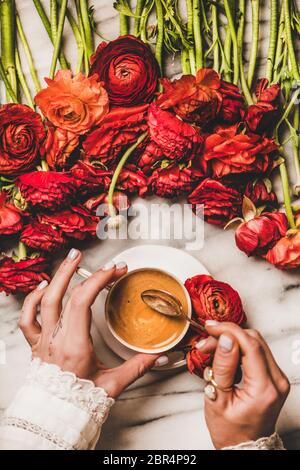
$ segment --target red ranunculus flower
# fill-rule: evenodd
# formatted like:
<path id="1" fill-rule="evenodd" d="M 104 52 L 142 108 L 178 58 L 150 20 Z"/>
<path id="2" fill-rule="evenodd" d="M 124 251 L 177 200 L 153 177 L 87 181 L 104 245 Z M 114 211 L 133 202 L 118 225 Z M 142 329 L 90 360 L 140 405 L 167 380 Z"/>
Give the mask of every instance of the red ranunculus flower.
<path id="1" fill-rule="evenodd" d="M 107 171 L 101 168 L 92 165 L 87 162 L 80 161 L 70 169 L 70 173 L 72 174 L 74 180 L 74 184 L 77 190 L 76 193 L 82 196 L 98 193 L 104 191 L 108 189 L 111 181 L 112 173 L 111 171 Z"/>
<path id="2" fill-rule="evenodd" d="M 148 190 L 148 183 L 147 178 L 143 171 L 137 168 L 133 165 L 127 165 L 127 167 L 123 168 L 119 176 L 117 184 L 118 188 L 131 193 L 138 193 L 139 196 L 143 196 Z"/>
<path id="3" fill-rule="evenodd" d="M 74 183 L 74 179 L 70 174 L 51 171 L 36 171 L 22 175 L 17 179 L 16 184 L 20 191 L 22 196 L 31 206 L 45 209 L 53 211 L 68 205 L 75 195 L 76 187 Z"/>
<path id="4" fill-rule="evenodd" d="M 0 171 L 2 175 L 18 175 L 28 170 L 33 167 L 39 152 L 42 143 L 45 137 L 45 130 L 40 115 L 27 106 L 19 104 L 7 104 L 0 107 Z"/>
<path id="5" fill-rule="evenodd" d="M 120 153 L 131 144 L 135 142 L 139 134 L 147 130 L 146 118 L 148 105 L 144 105 L 128 108 L 117 108 L 111 111 L 102 122 L 100 127 L 91 132 L 87 137 L 83 145 L 84 151 L 88 160 L 98 160 L 104 164 L 114 162 Z"/>
<path id="6" fill-rule="evenodd" d="M 90 75 L 95 74 L 105 83 L 105 87 L 108 93 L 110 102 L 112 106 L 121 106 L 128 107 L 151 102 L 154 96 L 157 86 L 159 75 L 159 66 L 149 46 L 135 37 L 128 35 L 119 37 L 119 38 L 108 43 L 104 42 L 100 43 L 95 53 L 91 58 L 91 68 Z"/>
<path id="7" fill-rule="evenodd" d="M 38 221 L 33 221 L 25 227 L 22 232 L 20 239 L 25 245 L 33 249 L 38 250 L 42 250 L 48 252 L 53 252 L 65 246 L 67 242 L 65 238 L 60 230 L 50 225 L 37 222 Z"/>
<path id="8" fill-rule="evenodd" d="M 232 188 L 224 185 L 219 181 L 207 178 L 201 182 L 188 197 L 188 201 L 193 207 L 194 212 L 197 214 L 197 205 L 204 205 L 204 217 L 207 222 L 216 225 L 225 226 L 227 222 L 241 214 L 242 204 L 242 198 L 239 192 Z M 199 208 L 201 215 L 201 209 Z"/>
<path id="9" fill-rule="evenodd" d="M 275 266 L 280 269 L 296 269 L 300 267 L 300 231 L 298 230 L 288 232 L 286 236 L 280 239 L 267 253 L 265 257 L 269 262 Z"/>
<path id="10" fill-rule="evenodd" d="M 0 193 L 0 235 L 9 235 L 14 234 L 20 231 L 23 225 L 21 211 L 12 204 L 7 200 L 7 195 L 4 191 Z"/>
<path id="11" fill-rule="evenodd" d="M 223 282 L 220 282 L 207 275 L 198 275 L 185 280 L 185 286 L 188 291 L 191 298 L 195 316 L 200 323 L 205 323 L 206 320 L 214 320 L 220 322 L 233 322 L 239 325 L 243 323 L 247 320 L 246 317 L 239 294 L 228 284 Z"/>
<path id="12" fill-rule="evenodd" d="M 170 159 L 179 161 L 184 160 L 191 160 L 201 151 L 203 143 L 203 139 L 198 130 L 189 124 L 184 122 L 174 115 L 169 112 L 165 111 L 158 107 L 156 103 L 152 103 L 149 108 L 148 120 L 150 137 L 161 149 L 165 156 Z"/>
<path id="13" fill-rule="evenodd" d="M 261 134 L 270 130 L 272 131 L 278 118 L 278 99 L 280 92 L 280 87 L 277 83 L 270 86 L 267 79 L 263 79 L 258 81 L 256 89 L 256 94 L 257 100 L 256 104 L 250 105 L 244 114 L 243 118 L 250 131 Z"/>
<path id="14" fill-rule="evenodd" d="M 0 292 L 4 292 L 7 294 L 13 294 L 21 292 L 26 294 L 35 289 L 38 285 L 38 284 L 44 280 L 50 281 L 49 277 L 45 272 L 48 267 L 46 259 L 41 257 L 23 260 L 16 262 L 11 258 L 5 257 L 0 260 Z"/>
<path id="15" fill-rule="evenodd" d="M 221 80 L 221 85 L 219 91 L 222 96 L 222 102 L 218 116 L 222 120 L 227 123 L 232 124 L 241 121 L 241 114 L 243 111 L 245 106 L 243 97 L 238 87 L 231 83 Z"/>
<path id="16" fill-rule="evenodd" d="M 97 225 L 99 221 L 99 218 L 95 216 L 83 206 L 72 206 L 71 208 L 54 214 L 38 214 L 38 221 L 41 223 L 48 224 L 61 230 L 64 236 L 77 240 L 84 240 L 88 238 L 95 238 L 96 234 Z"/>
<path id="17" fill-rule="evenodd" d="M 248 182 L 248 183 L 245 189 L 244 195 L 250 199 L 256 207 L 263 206 L 277 206 L 278 202 L 276 194 L 272 189 L 271 183 L 269 180 L 261 179 L 256 179 L 258 180 Z"/>
<path id="18" fill-rule="evenodd" d="M 177 165 L 164 168 L 156 169 L 149 178 L 148 183 L 153 193 L 161 197 L 171 198 L 180 196 L 190 192 L 197 183 L 202 175 L 198 172 L 190 168 L 181 168 Z"/>
<path id="19" fill-rule="evenodd" d="M 203 374 L 206 367 L 211 366 L 213 359 L 213 355 L 209 353 L 204 353 L 200 350 L 195 347 L 197 343 L 205 337 L 205 335 L 197 335 L 192 337 L 188 343 L 192 349 L 188 352 L 186 356 L 187 366 L 189 372 L 203 378 Z"/>
<path id="20" fill-rule="evenodd" d="M 162 150 L 155 142 L 151 141 L 146 144 L 146 145 L 141 154 L 138 158 L 137 162 L 137 166 L 141 168 L 146 172 L 150 171 L 152 166 L 157 162 L 162 160 L 165 158 Z"/>
<path id="21" fill-rule="evenodd" d="M 158 94 L 157 103 L 162 109 L 175 111 L 174 112 L 183 119 L 189 122 L 193 122 L 202 127 L 215 118 L 220 109 L 222 99 L 222 95 L 219 91 L 221 83 L 218 73 L 211 69 L 205 68 L 198 70 L 196 77 L 192 75 L 183 75 L 180 79 L 172 81 L 166 78 L 161 80 L 165 92 Z"/>
<path id="22" fill-rule="evenodd" d="M 265 173 L 272 168 L 274 164 L 272 153 L 277 150 L 277 146 L 274 140 L 266 137 L 255 134 L 238 133 L 236 125 L 228 128 L 218 128 L 216 132 L 208 136 L 205 141 L 203 158 L 212 165 L 213 176 L 217 178 L 222 178 L 224 177 L 231 178 L 238 175 L 258 174 Z"/>
<path id="23" fill-rule="evenodd" d="M 100 195 L 92 197 L 86 201 L 83 205 L 90 211 L 96 213 L 99 206 L 102 205 L 104 206 L 101 209 L 101 214 L 97 213 L 100 217 L 109 215 L 108 195 L 104 193 Z M 117 212 L 125 212 L 129 209 L 130 205 L 130 201 L 128 197 L 125 193 L 119 191 L 115 191 L 113 195 L 113 205 Z"/>
<path id="24" fill-rule="evenodd" d="M 53 126 L 49 125 L 47 131 L 47 137 L 41 150 L 42 155 L 46 160 L 48 164 L 51 169 L 61 169 L 67 166 L 70 155 L 75 150 L 79 143 L 79 136 L 65 129 L 57 128 Z"/>
<path id="25" fill-rule="evenodd" d="M 260 255 L 264 254 L 275 245 L 278 240 L 285 235 L 288 229 L 288 221 L 286 215 L 280 212 L 268 213 L 266 212 L 259 216 L 257 216 L 250 220 L 239 225 L 236 231 L 235 237 L 238 248 L 249 256 L 254 255 Z"/>

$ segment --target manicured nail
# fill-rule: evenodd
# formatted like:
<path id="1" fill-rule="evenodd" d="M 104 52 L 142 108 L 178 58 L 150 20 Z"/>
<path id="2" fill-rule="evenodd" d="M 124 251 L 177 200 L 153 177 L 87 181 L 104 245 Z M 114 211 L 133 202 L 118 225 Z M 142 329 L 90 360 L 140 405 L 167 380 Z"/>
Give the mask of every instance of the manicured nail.
<path id="1" fill-rule="evenodd" d="M 232 339 L 227 336 L 223 334 L 222 334 L 219 339 L 219 344 L 220 348 L 224 350 L 225 352 L 229 352 L 231 351 L 233 346 L 233 342 Z"/>
<path id="2" fill-rule="evenodd" d="M 219 324 L 220 323 L 214 320 L 207 320 L 205 323 L 206 326 L 218 326 Z"/>
<path id="3" fill-rule="evenodd" d="M 200 340 L 197 344 L 196 342 L 195 348 L 197 349 L 200 349 L 205 345 L 207 341 L 206 339 L 204 339 Z"/>
<path id="4" fill-rule="evenodd" d="M 48 286 L 48 281 L 44 280 L 38 285 L 37 290 L 41 290 Z"/>
<path id="5" fill-rule="evenodd" d="M 108 262 L 102 267 L 103 272 L 104 271 L 107 271 L 113 269 L 115 267 L 115 263 L 112 261 Z"/>
<path id="6" fill-rule="evenodd" d="M 75 260 L 79 254 L 79 251 L 76 249 L 72 248 L 69 252 L 68 257 L 68 259 L 73 260 Z"/>
<path id="7" fill-rule="evenodd" d="M 125 269 L 127 267 L 127 263 L 122 261 L 118 263 L 117 262 L 116 268 L 119 270 Z"/>
<path id="8" fill-rule="evenodd" d="M 162 356 L 161 356 L 155 361 L 154 366 L 159 367 L 166 365 L 169 363 L 169 359 L 168 356 L 164 355 Z"/>

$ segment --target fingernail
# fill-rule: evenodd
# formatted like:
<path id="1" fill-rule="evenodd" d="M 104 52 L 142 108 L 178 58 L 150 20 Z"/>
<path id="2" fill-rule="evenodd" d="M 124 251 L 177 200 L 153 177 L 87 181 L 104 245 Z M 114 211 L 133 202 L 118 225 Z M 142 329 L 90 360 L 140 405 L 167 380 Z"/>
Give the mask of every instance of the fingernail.
<path id="1" fill-rule="evenodd" d="M 48 286 L 48 281 L 44 280 L 38 285 L 37 290 L 41 290 Z"/>
<path id="2" fill-rule="evenodd" d="M 205 345 L 207 341 L 206 339 L 204 339 L 200 340 L 197 344 L 196 342 L 195 348 L 197 349 L 200 349 Z"/>
<path id="3" fill-rule="evenodd" d="M 205 323 L 206 326 L 215 326 L 219 325 L 219 322 L 218 322 L 214 320 L 207 320 Z"/>
<path id="4" fill-rule="evenodd" d="M 104 271 L 107 271 L 113 269 L 115 267 L 115 263 L 112 261 L 108 262 L 102 267 L 103 272 Z"/>
<path id="5" fill-rule="evenodd" d="M 79 251 L 76 249 L 72 248 L 69 252 L 68 255 L 68 259 L 73 260 L 75 260 L 79 254 Z"/>
<path id="6" fill-rule="evenodd" d="M 154 366 L 159 367 L 166 365 L 169 363 L 169 359 L 168 356 L 164 355 L 162 356 L 161 356 L 155 361 Z"/>
<path id="7" fill-rule="evenodd" d="M 229 352 L 231 351 L 233 346 L 233 342 L 231 338 L 223 334 L 222 334 L 219 339 L 219 344 L 220 348 L 227 352 Z"/>
<path id="8" fill-rule="evenodd" d="M 120 270 L 123 269 L 125 269 L 127 267 L 127 263 L 122 261 L 118 263 L 117 262 L 116 268 Z"/>

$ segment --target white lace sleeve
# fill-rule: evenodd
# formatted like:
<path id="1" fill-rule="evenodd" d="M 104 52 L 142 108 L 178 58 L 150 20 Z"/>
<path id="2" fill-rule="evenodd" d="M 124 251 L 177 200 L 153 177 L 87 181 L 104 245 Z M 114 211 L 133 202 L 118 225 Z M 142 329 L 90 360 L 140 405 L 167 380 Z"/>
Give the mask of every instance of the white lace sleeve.
<path id="1" fill-rule="evenodd" d="M 245 442 L 235 446 L 222 448 L 224 449 L 221 450 L 285 450 L 283 443 L 280 437 L 277 433 L 275 433 L 270 436 L 261 438 L 256 441 L 251 441 Z"/>
<path id="2" fill-rule="evenodd" d="M 31 363 L 29 372 L 24 384 L 17 394 L 14 400 L 5 412 L 0 424 L 0 449 L 26 449 L 81 450 L 94 448 L 100 435 L 102 425 L 107 417 L 114 400 L 108 397 L 104 389 L 95 387 L 92 381 L 79 379 L 72 373 L 64 372 L 56 365 L 44 363 L 35 358 Z"/>

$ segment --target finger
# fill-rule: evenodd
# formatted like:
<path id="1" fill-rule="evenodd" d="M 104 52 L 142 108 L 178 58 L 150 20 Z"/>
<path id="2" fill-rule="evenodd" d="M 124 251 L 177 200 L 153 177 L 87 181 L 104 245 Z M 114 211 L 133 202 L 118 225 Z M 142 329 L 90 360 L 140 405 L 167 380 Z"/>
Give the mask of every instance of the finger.
<path id="1" fill-rule="evenodd" d="M 45 294 L 42 300 L 41 309 L 41 314 L 42 326 L 48 328 L 53 329 L 59 319 L 61 313 L 63 297 L 69 285 L 71 279 L 76 270 L 81 258 L 81 254 L 79 250 L 71 249 L 66 259 L 62 262 L 49 285 Z"/>
<path id="2" fill-rule="evenodd" d="M 204 353 L 214 353 L 217 347 L 218 342 L 217 339 L 211 336 L 209 336 L 208 338 L 202 339 L 197 343 L 196 342 L 195 348 Z"/>
<path id="3" fill-rule="evenodd" d="M 45 293 L 46 287 L 48 286 L 48 282 L 45 280 L 40 283 L 40 285 L 25 298 L 21 312 L 20 318 L 18 324 L 21 330 L 24 335 L 30 346 L 34 345 L 37 341 L 41 332 L 41 327 L 37 319 L 38 307 Z"/>
<path id="4" fill-rule="evenodd" d="M 242 361 L 244 376 L 245 380 L 247 378 L 264 388 L 269 376 L 264 350 L 258 340 L 250 336 L 239 326 L 233 323 L 226 322 L 220 323 L 207 321 L 205 327 L 209 334 L 218 339 L 223 334 L 231 334 L 238 343 L 242 354 Z"/>
<path id="5" fill-rule="evenodd" d="M 67 324 L 67 328 L 73 331 L 80 332 L 85 336 L 90 334 L 91 318 L 91 312 L 90 308 L 101 290 L 110 283 L 115 281 L 127 272 L 127 267 L 126 263 L 120 263 L 116 266 L 112 261 L 93 274 L 86 280 L 74 288 L 71 295 L 64 312 L 64 320 Z"/>
<path id="6" fill-rule="evenodd" d="M 220 336 L 215 353 L 212 367 L 214 375 L 214 379 L 219 386 L 224 388 L 228 388 L 232 387 L 235 381 L 235 377 L 238 369 L 240 357 L 239 346 L 237 342 L 231 334 L 226 332 Z M 218 390 L 218 396 L 225 393 L 228 397 L 228 392 L 223 392 Z"/>
<path id="7" fill-rule="evenodd" d="M 158 354 L 144 354 L 140 353 L 142 354 L 137 354 L 128 360 L 124 362 L 121 366 L 112 371 L 117 375 L 117 380 L 112 380 L 109 392 L 106 387 L 107 392 L 114 398 L 118 397 L 127 387 L 133 383 L 139 378 L 141 377 L 154 366 L 159 366 L 166 365 L 169 360 L 167 356 L 163 356 Z"/>
<path id="8" fill-rule="evenodd" d="M 284 372 L 280 368 L 276 362 L 274 357 L 268 345 L 265 340 L 258 331 L 250 329 L 245 330 L 249 335 L 255 338 L 260 342 L 263 349 L 265 353 L 268 365 L 269 370 L 274 384 L 278 391 L 283 394 L 288 393 L 289 389 L 289 382 Z"/>

